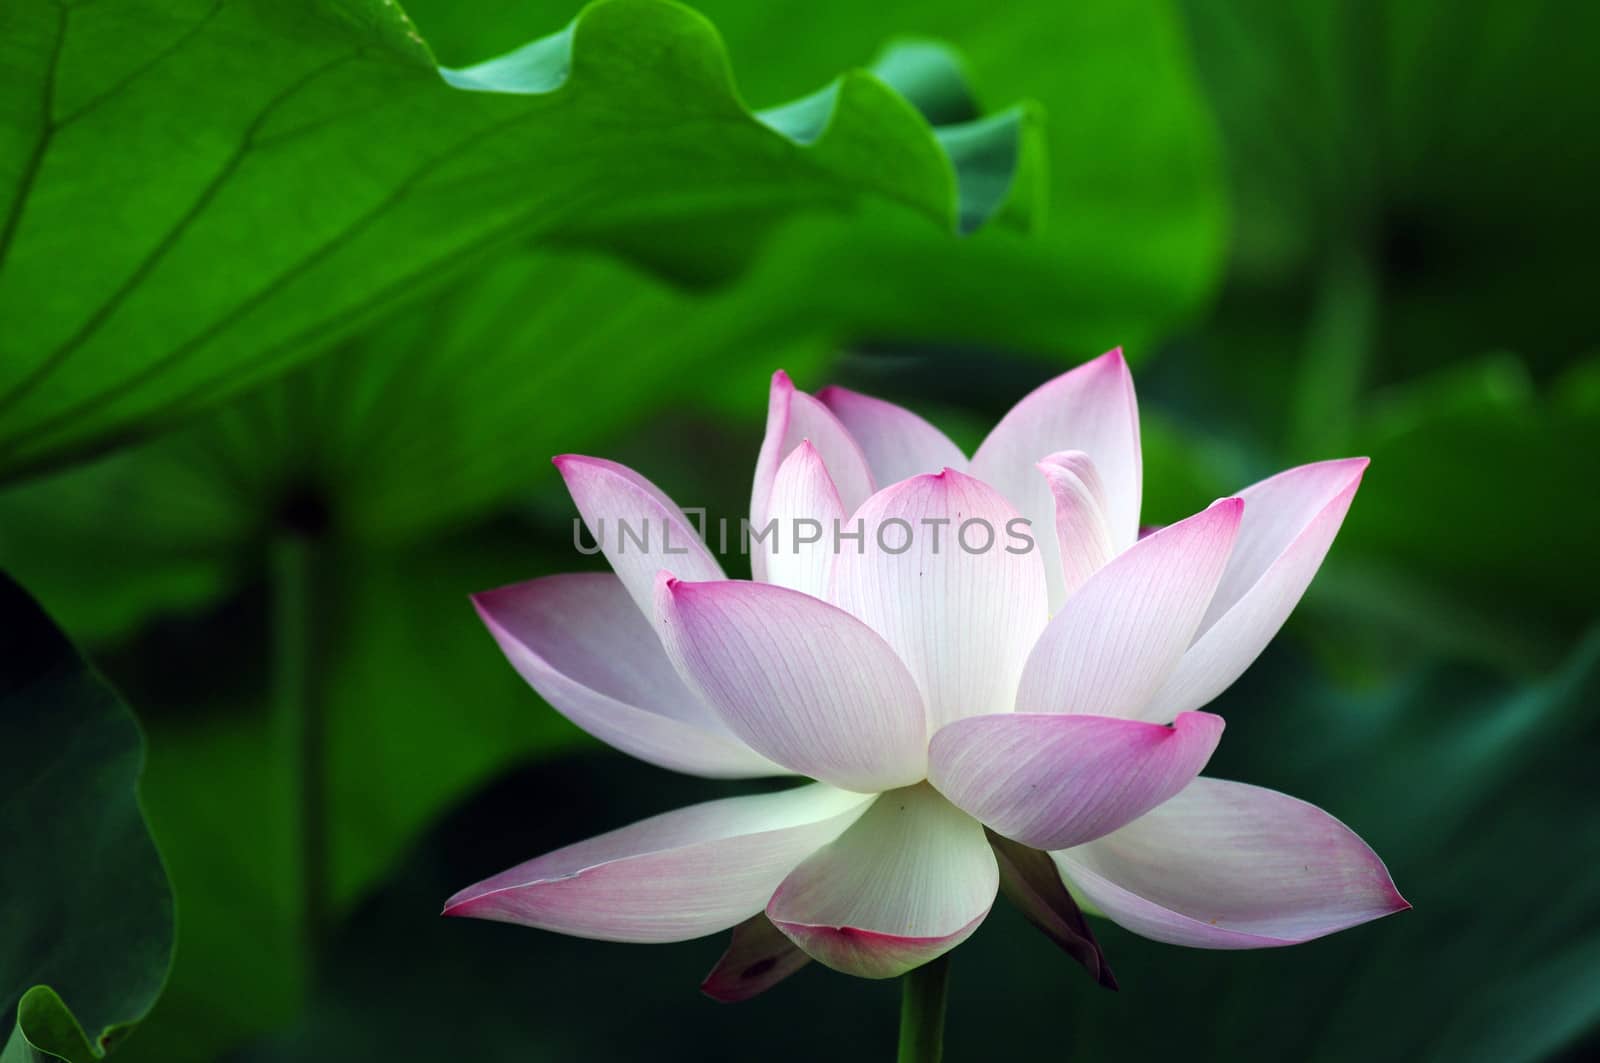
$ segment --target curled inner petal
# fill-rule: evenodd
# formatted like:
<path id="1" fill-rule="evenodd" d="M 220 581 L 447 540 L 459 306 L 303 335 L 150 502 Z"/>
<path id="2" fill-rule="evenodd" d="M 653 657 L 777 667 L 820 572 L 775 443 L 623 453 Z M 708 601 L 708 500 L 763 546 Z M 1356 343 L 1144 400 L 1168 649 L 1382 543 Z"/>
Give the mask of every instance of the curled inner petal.
<path id="1" fill-rule="evenodd" d="M 1065 450 L 1080 450 L 1091 457 L 1103 481 L 1107 525 L 1115 548 L 1120 551 L 1132 544 L 1137 536 L 1142 486 L 1142 465 L 1137 407 L 1132 380 L 1120 348 L 1048 381 L 1017 403 L 983 441 L 971 461 L 971 474 L 997 488 L 1039 533 L 1050 586 L 1050 608 L 1054 612 L 1064 600 L 1054 537 L 1049 535 L 1054 515 L 1054 500 L 1035 466 L 1043 457 Z"/>
<path id="2" fill-rule="evenodd" d="M 1051 455 L 1039 463 L 1038 468 L 1045 477 L 1055 504 L 1054 529 L 1058 546 L 1063 594 L 1069 598 L 1091 576 L 1115 556 L 1116 549 L 1106 522 L 1104 488 L 1091 458 L 1081 451 L 1067 451 Z"/>

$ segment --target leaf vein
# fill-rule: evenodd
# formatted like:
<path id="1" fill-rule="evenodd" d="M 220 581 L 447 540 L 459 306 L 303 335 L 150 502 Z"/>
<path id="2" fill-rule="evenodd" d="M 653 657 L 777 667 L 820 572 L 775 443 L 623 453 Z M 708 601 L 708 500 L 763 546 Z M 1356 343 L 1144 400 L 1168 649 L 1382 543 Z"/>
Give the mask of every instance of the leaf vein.
<path id="1" fill-rule="evenodd" d="M 79 329 L 18 382 L 0 401 L 0 412 L 9 409 L 43 383 L 63 365 L 68 357 L 96 333 L 146 277 L 154 270 L 188 230 L 205 212 L 254 148 L 254 136 L 276 109 L 321 76 L 354 57 L 356 53 L 347 53 L 328 61 L 309 71 L 274 97 L 248 125 L 238 148 L 222 165 L 185 212 L 142 261 L 89 317 Z"/>
<path id="2" fill-rule="evenodd" d="M 56 81 L 68 23 L 69 8 L 58 2 L 57 31 L 41 88 L 41 132 L 35 143 L 34 149 L 25 165 L 3 229 L 0 233 L 0 275 L 3 273 L 26 202 L 31 198 L 31 193 L 44 157 L 54 134 L 52 119 Z"/>

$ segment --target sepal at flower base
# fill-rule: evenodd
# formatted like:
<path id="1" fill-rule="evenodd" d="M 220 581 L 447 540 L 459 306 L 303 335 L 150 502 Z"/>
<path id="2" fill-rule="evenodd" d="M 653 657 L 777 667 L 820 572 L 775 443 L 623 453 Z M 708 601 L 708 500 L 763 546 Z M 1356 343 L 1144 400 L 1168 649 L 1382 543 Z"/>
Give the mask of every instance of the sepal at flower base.
<path id="1" fill-rule="evenodd" d="M 1054 863 L 1048 854 L 988 831 L 987 836 L 993 849 L 1000 872 L 1000 889 L 1007 899 L 1032 924 L 1085 968 L 1092 979 L 1105 988 L 1116 990 L 1119 986 L 1085 916 L 1066 888 Z"/>
<path id="2" fill-rule="evenodd" d="M 730 944 L 716 965 L 701 983 L 702 992 L 719 1002 L 732 1003 L 750 999 L 789 977 L 810 962 L 810 957 L 773 924 L 764 912 L 734 927 Z"/>

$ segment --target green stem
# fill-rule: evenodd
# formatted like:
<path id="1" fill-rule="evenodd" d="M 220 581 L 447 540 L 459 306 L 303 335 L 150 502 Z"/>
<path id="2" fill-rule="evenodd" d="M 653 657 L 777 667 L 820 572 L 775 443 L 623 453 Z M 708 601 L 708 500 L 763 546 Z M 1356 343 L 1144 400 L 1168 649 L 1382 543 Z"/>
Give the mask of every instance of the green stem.
<path id="1" fill-rule="evenodd" d="M 943 1055 L 943 1033 L 945 1020 L 950 963 L 951 956 L 947 953 L 903 975 L 898 1063 L 939 1063 Z"/>
<path id="2" fill-rule="evenodd" d="M 289 791 L 295 804 L 295 835 L 298 846 L 299 893 L 303 903 L 301 929 L 309 966 L 316 971 L 328 923 L 328 877 L 326 809 L 325 721 L 323 717 L 315 656 L 319 638 L 315 593 L 317 544 L 308 538 L 291 534 L 281 539 L 275 548 L 273 595 L 274 689 L 280 735 L 290 768 Z"/>

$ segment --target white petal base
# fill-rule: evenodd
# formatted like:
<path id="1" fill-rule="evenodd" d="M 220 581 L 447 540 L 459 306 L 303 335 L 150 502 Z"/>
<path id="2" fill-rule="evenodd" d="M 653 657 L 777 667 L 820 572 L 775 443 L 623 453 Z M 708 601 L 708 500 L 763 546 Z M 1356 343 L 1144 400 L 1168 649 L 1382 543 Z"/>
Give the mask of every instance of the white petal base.
<path id="1" fill-rule="evenodd" d="M 883 794 L 851 829 L 801 863 L 776 891 L 766 910 L 774 924 L 817 961 L 844 973 L 871 978 L 893 978 L 946 952 L 963 942 L 985 918 L 998 891 L 999 870 L 981 825 L 951 805 L 928 785 L 919 785 Z"/>

